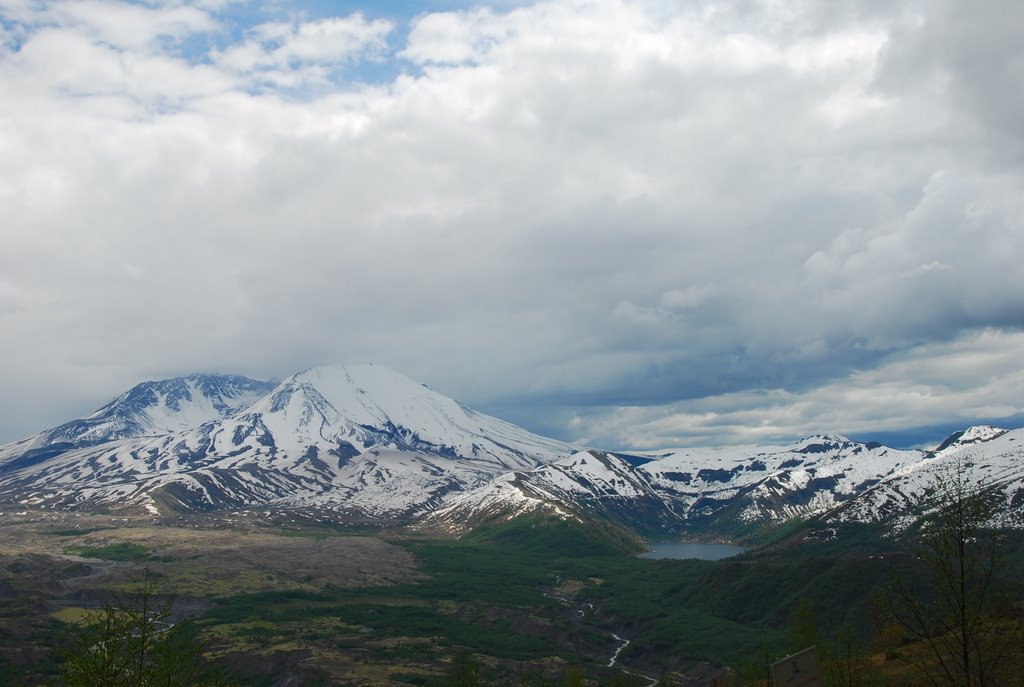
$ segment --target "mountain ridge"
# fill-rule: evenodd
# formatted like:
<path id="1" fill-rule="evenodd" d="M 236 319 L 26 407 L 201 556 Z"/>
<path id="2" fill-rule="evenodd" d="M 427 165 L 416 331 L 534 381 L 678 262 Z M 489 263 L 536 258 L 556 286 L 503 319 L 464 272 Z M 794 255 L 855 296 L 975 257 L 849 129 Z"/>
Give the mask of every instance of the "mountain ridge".
<path id="1" fill-rule="evenodd" d="M 120 508 L 157 514 L 264 507 L 303 509 L 324 518 L 364 517 L 461 532 L 479 522 L 543 510 L 564 517 L 587 513 L 619 522 L 645 534 L 732 537 L 795 518 L 875 519 L 906 511 L 943 466 L 963 455 L 975 455 L 980 480 L 995 484 L 1006 493 L 1008 511 L 1024 510 L 1024 474 L 1017 446 L 1024 447 L 1024 432 L 979 425 L 953 434 L 931 451 L 896 449 L 835 434 L 817 434 L 783 445 L 701 448 L 622 453 L 553 440 L 473 410 L 386 367 L 369 364 L 313 367 L 274 383 L 227 375 L 197 375 L 139 384 L 90 415 L 0 448 L 0 502 L 54 509 Z"/>
<path id="2" fill-rule="evenodd" d="M 471 410 L 389 369 L 374 365 L 338 366 L 314 368 L 292 375 L 258 398 L 242 404 L 223 417 L 200 416 L 201 423 L 187 429 L 152 435 L 142 432 L 97 443 L 51 444 L 45 452 L 32 453 L 38 441 L 28 440 L 0 448 L 0 498 L 50 507 L 131 506 L 159 513 L 162 508 L 204 510 L 268 503 L 299 503 L 341 511 L 350 500 L 374 515 L 403 516 L 437 499 L 438 495 L 476 484 L 501 471 L 532 466 L 574 452 L 577 447 L 536 435 L 503 421 Z M 130 391 L 108 405 L 144 395 Z M 150 405 L 140 409 L 165 406 L 150 395 Z"/>

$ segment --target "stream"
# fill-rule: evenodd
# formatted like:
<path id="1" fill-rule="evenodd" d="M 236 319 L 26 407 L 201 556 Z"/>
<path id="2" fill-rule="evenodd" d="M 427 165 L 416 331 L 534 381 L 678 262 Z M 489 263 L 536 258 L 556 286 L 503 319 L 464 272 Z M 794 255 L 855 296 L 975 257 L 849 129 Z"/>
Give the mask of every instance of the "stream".
<path id="1" fill-rule="evenodd" d="M 630 644 L 630 640 L 621 637 L 615 633 L 610 634 L 620 644 L 613 653 L 607 667 L 611 668 L 614 667 L 620 653 Z M 648 675 L 623 668 L 620 667 L 620 671 L 626 674 L 640 677 L 648 681 L 647 687 L 652 687 L 657 684 L 658 680 Z"/>
<path id="2" fill-rule="evenodd" d="M 594 612 L 594 605 L 590 603 L 581 604 L 564 596 L 550 592 L 543 592 L 543 596 L 553 599 L 569 607 L 574 613 L 573 620 L 577 621 L 581 620 L 586 616 L 587 610 Z M 622 651 L 630 644 L 631 640 L 622 637 L 614 632 L 609 632 L 610 637 L 615 641 L 617 645 L 607 664 L 607 668 L 614 668 Z M 652 687 L 658 682 L 657 678 L 619 666 L 619 670 L 626 674 L 636 676 L 647 680 L 647 687 Z M 562 581 L 559 577 L 557 582 Z"/>

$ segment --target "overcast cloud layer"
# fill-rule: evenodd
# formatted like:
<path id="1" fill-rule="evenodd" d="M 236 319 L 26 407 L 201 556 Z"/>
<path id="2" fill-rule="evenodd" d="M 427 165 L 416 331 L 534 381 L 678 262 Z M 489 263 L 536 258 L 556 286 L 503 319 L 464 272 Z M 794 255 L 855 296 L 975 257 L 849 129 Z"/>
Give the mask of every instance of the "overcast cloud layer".
<path id="1" fill-rule="evenodd" d="M 277 378 L 319 363 L 378 361 L 464 402 L 550 435 L 608 447 L 636 448 L 781 440 L 820 431 L 907 436 L 916 428 L 1022 419 L 1024 402 L 1024 5 L 1017 0 L 894 2 L 564 0 L 468 7 L 450 2 L 390 13 L 347 5 L 342 16 L 311 15 L 283 4 L 0 0 L 0 441 L 14 440 L 90 411 L 138 381 L 207 370 Z"/>

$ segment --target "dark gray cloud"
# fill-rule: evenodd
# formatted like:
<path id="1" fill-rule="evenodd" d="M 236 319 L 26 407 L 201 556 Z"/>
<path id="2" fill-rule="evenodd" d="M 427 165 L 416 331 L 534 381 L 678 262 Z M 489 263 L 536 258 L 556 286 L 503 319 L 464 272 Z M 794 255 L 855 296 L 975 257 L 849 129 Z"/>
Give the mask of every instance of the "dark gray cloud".
<path id="1" fill-rule="evenodd" d="M 251 26 L 238 33 L 214 10 L 96 4 L 91 13 L 0 0 L 6 37 L 0 44 L 0 199 L 6 214 L 0 263 L 0 317 L 4 414 L 0 438 L 14 439 L 78 414 L 141 379 L 214 369 L 270 378 L 326 362 L 379 360 L 468 403 L 553 434 L 622 446 L 736 441 L 820 431 L 899 430 L 961 419 L 1020 416 L 1021 398 L 1015 379 L 1024 311 L 1019 88 L 1022 51 L 1013 39 L 1024 12 L 1013 4 L 770 3 L 546 2 L 515 7 L 427 13 L 405 26 L 363 15 Z M 392 60 L 395 79 L 373 86 L 358 81 L 359 63 Z M 172 48 L 192 35 L 218 36 L 217 47 L 201 60 Z"/>
<path id="2" fill-rule="evenodd" d="M 1019 36 L 1024 29 L 1024 15 L 1013 0 L 988 0 L 974 5 L 948 0 L 927 4 L 918 22 L 897 26 L 879 64 L 879 87 L 905 98 L 910 93 L 943 106 L 933 112 L 933 116 L 942 119 L 948 118 L 952 125 L 968 127 L 972 136 L 991 136 L 993 145 L 1010 146 L 998 158 L 1004 165 L 1015 159 L 1019 165 L 1023 133 L 1018 123 L 1024 119 L 1024 96 L 1018 86 L 1024 79 L 1024 57 L 1021 53 Z"/>

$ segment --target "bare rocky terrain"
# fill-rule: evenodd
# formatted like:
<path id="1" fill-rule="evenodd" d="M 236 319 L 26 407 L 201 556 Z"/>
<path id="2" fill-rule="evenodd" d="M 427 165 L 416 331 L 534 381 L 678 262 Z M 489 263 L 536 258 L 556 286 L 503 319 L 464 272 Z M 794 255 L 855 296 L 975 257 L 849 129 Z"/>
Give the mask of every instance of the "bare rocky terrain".
<path id="1" fill-rule="evenodd" d="M 200 616 L 222 598 L 236 595 L 333 589 L 379 588 L 419 579 L 414 557 L 405 549 L 381 536 L 305 530 L 297 524 L 277 522 L 268 516 L 192 518 L 186 520 L 156 521 L 151 518 L 9 510 L 0 513 L 0 666 L 15 669 L 53 659 L 50 651 L 66 632 L 64 623 L 72 623 L 116 596 L 126 596 L 136 589 L 147 572 L 161 594 L 174 597 L 175 619 Z M 250 653 L 250 668 L 274 672 L 285 659 L 275 654 L 297 648 Z M 212 648 L 225 655 L 237 648 L 228 628 L 220 627 L 209 633 Z"/>

